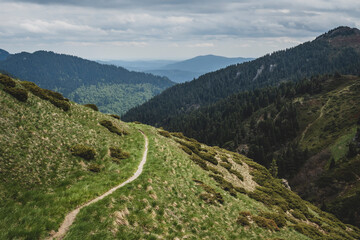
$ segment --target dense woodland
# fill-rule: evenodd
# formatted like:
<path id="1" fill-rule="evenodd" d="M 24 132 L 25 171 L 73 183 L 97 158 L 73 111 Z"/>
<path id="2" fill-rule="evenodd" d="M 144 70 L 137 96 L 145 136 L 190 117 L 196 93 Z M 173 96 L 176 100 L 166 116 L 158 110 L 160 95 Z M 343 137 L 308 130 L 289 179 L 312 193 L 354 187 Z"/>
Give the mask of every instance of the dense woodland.
<path id="1" fill-rule="evenodd" d="M 78 57 L 61 54 L 57 54 L 52 52 L 40 51 L 31 54 L 24 52 L 17 54 L 5 54 L 8 52 L 4 51 L 0 53 L 0 70 L 18 78 L 34 82 L 43 88 L 54 90 L 60 92 L 72 100 L 81 103 L 93 103 L 99 106 L 100 111 L 110 113 L 123 114 L 129 109 L 143 103 L 167 88 L 175 84 L 167 78 L 152 75 L 152 74 L 129 71 L 121 67 L 100 64 L 96 62 L 83 59 Z M 97 93 L 101 93 L 101 97 L 98 97 Z"/>
<path id="2" fill-rule="evenodd" d="M 179 84 L 168 89 L 159 95 L 142 105 L 134 108 L 127 112 L 122 118 L 127 121 L 138 121 L 156 126 L 162 126 L 167 128 L 172 118 L 184 114 L 188 114 L 201 106 L 207 106 L 223 99 L 231 95 L 242 91 L 251 90 L 267 86 L 275 86 L 284 81 L 292 80 L 297 81 L 311 76 L 338 72 L 342 74 L 360 74 L 360 55 L 357 44 L 344 46 L 340 45 L 334 45 L 339 37 L 360 38 L 359 30 L 342 27 L 333 30 L 319 37 L 313 41 L 305 43 L 293 48 L 280 51 L 266 55 L 253 61 L 235 65 L 210 73 L 203 75 L 196 79 L 188 83 Z"/>

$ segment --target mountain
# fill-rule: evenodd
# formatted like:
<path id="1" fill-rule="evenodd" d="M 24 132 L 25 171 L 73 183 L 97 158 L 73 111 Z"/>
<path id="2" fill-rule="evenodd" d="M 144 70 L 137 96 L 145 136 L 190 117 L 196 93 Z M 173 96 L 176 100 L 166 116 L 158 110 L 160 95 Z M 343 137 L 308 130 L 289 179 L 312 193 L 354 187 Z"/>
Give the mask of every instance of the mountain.
<path id="1" fill-rule="evenodd" d="M 229 58 L 220 56 L 210 55 L 203 56 L 199 56 L 186 60 L 169 64 L 157 69 L 151 70 L 147 70 L 147 72 L 158 75 L 167 77 L 173 81 L 179 83 L 190 81 L 206 73 L 215 71 L 233 64 L 242 63 L 248 61 L 253 60 L 253 58 L 240 58 L 242 57 L 234 58 Z"/>
<path id="2" fill-rule="evenodd" d="M 163 76 L 168 78 L 175 82 L 180 83 L 193 80 L 203 74 L 217 70 L 228 66 L 234 64 L 241 63 L 247 61 L 253 60 L 253 58 L 229 58 L 220 56 L 210 55 L 206 55 L 204 56 L 199 56 L 189 59 L 182 61 L 163 60 L 141 61 L 106 61 L 103 63 L 108 63 L 124 67 L 130 70 L 142 71 L 156 75 Z"/>
<path id="3" fill-rule="evenodd" d="M 344 74 L 360 74 L 360 37 L 359 30 L 346 27 L 339 27 L 325 34 L 310 42 L 305 43 L 293 48 L 272 53 L 252 61 L 230 66 L 224 69 L 203 75 L 196 79 L 188 83 L 180 84 L 172 87 L 142 105 L 128 111 L 124 116 L 124 120 L 129 121 L 137 121 L 156 126 L 162 126 L 166 128 L 174 117 L 191 112 L 194 109 L 214 103 L 236 93 L 265 86 L 275 85 L 285 81 L 295 81 L 318 74 L 322 74 L 338 72 Z M 344 42 L 349 43 L 344 45 Z"/>
<path id="4" fill-rule="evenodd" d="M 109 60 L 105 61 L 96 61 L 103 64 L 109 64 L 117 66 L 120 66 L 127 69 L 131 71 L 136 71 L 143 72 L 154 69 L 159 69 L 169 64 L 171 64 L 176 62 L 178 61 L 172 60 L 128 60 L 130 61 L 122 60 Z"/>
<path id="5" fill-rule="evenodd" d="M 9 52 L 6 51 L 2 49 L 0 49 L 0 61 L 3 61 L 4 60 L 10 55 Z"/>
<path id="6" fill-rule="evenodd" d="M 214 104 L 197 109 L 188 114 L 173 118 L 167 128 L 174 131 L 180 131 L 187 135 L 207 144 L 220 146 L 232 151 L 237 151 L 244 154 L 270 169 L 276 167 L 278 177 L 289 179 L 290 186 L 304 198 L 333 213 L 345 222 L 360 226 L 360 212 L 356 209 L 360 209 L 359 188 L 360 160 L 360 129 L 360 77 L 354 76 L 325 75 L 306 79 L 296 83 L 290 82 L 282 84 L 276 87 L 268 87 L 233 95 Z"/>
<path id="7" fill-rule="evenodd" d="M 227 66 L 248 61 L 253 60 L 253 58 L 244 58 L 240 57 L 234 58 L 229 58 L 220 56 L 210 55 L 205 55 L 203 56 L 199 56 L 186 60 L 166 65 L 160 69 L 167 70 L 179 70 L 192 72 L 203 73 L 211 72 Z"/>
<path id="8" fill-rule="evenodd" d="M 24 52 L 10 55 L 4 60 L 0 62 L 0 69 L 12 75 L 25 80 L 32 81 L 44 88 L 59 91 L 72 100 L 83 104 L 91 102 L 97 104 L 102 112 L 115 112 L 120 115 L 127 110 L 144 102 L 174 84 L 166 78 L 144 73 L 132 72 L 120 67 L 105 65 L 73 56 L 44 51 L 38 51 L 31 54 Z"/>
<path id="9" fill-rule="evenodd" d="M 192 238 L 253 239 L 359 239 L 360 229 L 343 223 L 332 215 L 303 200 L 283 185 L 281 180 L 273 178 L 265 168 L 242 155 L 216 147 L 210 147 L 177 133 L 171 133 L 142 124 L 121 122 L 116 116 L 107 115 L 67 100 L 61 94 L 40 88 L 30 82 L 15 80 L 0 74 L 0 112 L 1 116 L 0 135 L 0 219 L 0 239 L 41 239 L 54 237 L 60 232 L 68 239 L 158 239 Z M 74 222 L 64 221 L 70 228 L 57 232 L 67 213 L 81 206 L 80 212 L 70 212 L 77 217 Z M 129 179 L 134 172 L 138 173 L 125 185 L 115 191 L 105 192 Z M 102 196 L 106 192 L 107 196 L 95 202 L 96 197 Z M 139 162 L 145 163 L 143 171 Z"/>

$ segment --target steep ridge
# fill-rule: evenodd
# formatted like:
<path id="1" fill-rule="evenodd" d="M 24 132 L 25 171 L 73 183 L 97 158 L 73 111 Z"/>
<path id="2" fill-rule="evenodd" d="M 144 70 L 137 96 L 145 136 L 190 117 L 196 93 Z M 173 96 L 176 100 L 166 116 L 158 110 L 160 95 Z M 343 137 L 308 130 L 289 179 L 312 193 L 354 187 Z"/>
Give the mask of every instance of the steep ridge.
<path id="1" fill-rule="evenodd" d="M 360 71 L 360 57 L 359 46 L 360 36 L 357 29 L 353 29 L 346 27 L 339 27 L 310 42 L 303 43 L 296 47 L 272 53 L 264 56 L 253 61 L 231 66 L 221 70 L 203 75 L 191 82 L 177 85 L 167 90 L 140 106 L 130 110 L 122 117 L 126 121 L 138 121 L 155 126 L 160 126 L 167 128 L 171 123 L 172 119 L 180 115 L 191 113 L 191 111 L 202 106 L 207 106 L 238 92 L 266 86 L 275 85 L 288 80 L 293 81 L 319 74 L 325 74 L 338 72 L 344 74 L 358 74 Z M 345 42 L 348 44 L 339 44 Z"/>
<path id="2" fill-rule="evenodd" d="M 1 115 L 0 150 L 0 195 L 2 200 L 0 204 L 0 238 L 5 239 L 19 238 L 36 239 L 50 237 L 60 225 L 66 213 L 80 206 L 133 175 L 142 157 L 144 141 L 139 129 L 149 137 L 148 159 L 142 173 L 135 181 L 124 186 L 103 199 L 82 209 L 66 235 L 66 239 L 93 238 L 101 239 L 212 238 L 216 236 L 225 239 L 257 239 L 261 238 L 288 239 L 359 239 L 360 230 L 350 225 L 345 225 L 333 216 L 304 201 L 281 184 L 281 180 L 273 178 L 266 169 L 242 155 L 216 147 L 209 147 L 179 133 L 173 133 L 136 123 L 124 123 L 115 118 L 67 101 L 58 94 L 37 88 L 29 83 L 1 76 L 0 87 Z"/>
<path id="3" fill-rule="evenodd" d="M 142 103 L 174 84 L 169 79 L 139 72 L 131 72 L 123 68 L 110 65 L 105 65 L 73 56 L 44 51 L 39 51 L 32 53 L 23 52 L 21 53 L 8 55 L 3 61 L 0 61 L 0 69 L 8 73 L 21 79 L 31 81 L 43 88 L 59 91 L 67 97 L 76 102 L 83 104 L 91 102 L 97 104 L 101 111 L 121 114 L 129 109 Z"/>

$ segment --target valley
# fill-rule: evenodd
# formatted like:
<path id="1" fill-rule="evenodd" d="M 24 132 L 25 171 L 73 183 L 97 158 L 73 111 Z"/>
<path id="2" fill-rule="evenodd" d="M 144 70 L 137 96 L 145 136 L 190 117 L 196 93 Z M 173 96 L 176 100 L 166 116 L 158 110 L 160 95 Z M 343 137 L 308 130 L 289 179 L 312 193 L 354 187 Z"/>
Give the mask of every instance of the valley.
<path id="1" fill-rule="evenodd" d="M 32 84 L 0 75 L 1 121 L 1 192 L 0 215 L 1 239 L 20 238 L 44 239 L 54 236 L 68 213 L 84 205 L 63 239 L 108 239 L 207 238 L 217 235 L 226 238 L 258 239 L 262 238 L 293 239 L 357 239 L 360 235 L 360 229 L 341 222 L 336 218 L 302 199 L 282 185 L 280 180 L 273 178 L 267 169 L 244 156 L 218 147 L 209 147 L 179 133 L 172 133 L 136 122 L 128 123 L 120 121 L 116 115 L 110 116 L 66 100 L 59 94 L 39 88 Z M 146 156 L 146 140 L 139 129 L 148 137 L 147 161 L 141 174 L 140 170 Z M 105 197 L 98 201 L 88 202 L 101 196 Z"/>

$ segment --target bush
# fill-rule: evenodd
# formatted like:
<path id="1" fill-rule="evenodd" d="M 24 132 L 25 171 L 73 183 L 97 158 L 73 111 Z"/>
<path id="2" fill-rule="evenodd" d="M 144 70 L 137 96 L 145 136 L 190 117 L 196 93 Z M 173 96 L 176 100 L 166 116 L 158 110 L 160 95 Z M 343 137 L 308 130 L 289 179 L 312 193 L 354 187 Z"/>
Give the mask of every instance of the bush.
<path id="1" fill-rule="evenodd" d="M 36 85 L 35 83 L 26 81 L 22 81 L 21 84 L 32 93 L 36 96 L 37 96 L 44 100 L 49 100 L 50 98 L 44 90 Z"/>
<path id="2" fill-rule="evenodd" d="M 224 202 L 224 200 L 221 194 L 215 191 L 216 190 L 207 185 L 202 183 L 200 186 L 207 192 L 202 193 L 199 195 L 200 199 L 201 199 L 206 202 L 210 204 L 216 204 L 216 202 L 223 204 Z"/>
<path id="3" fill-rule="evenodd" d="M 230 163 L 222 162 L 221 161 L 220 165 L 230 171 L 232 166 Z"/>
<path id="4" fill-rule="evenodd" d="M 4 85 L 6 87 L 12 88 L 16 86 L 16 82 L 14 80 L 9 77 L 5 75 L 0 75 L 0 83 Z"/>
<path id="5" fill-rule="evenodd" d="M 108 115 L 116 119 L 120 120 L 121 119 L 119 115 L 113 114 Z"/>
<path id="6" fill-rule="evenodd" d="M 68 101 L 68 99 L 64 98 L 62 94 L 49 90 L 38 87 L 35 83 L 26 81 L 22 81 L 21 84 L 32 93 L 36 96 L 40 97 L 41 99 L 46 100 L 53 104 L 55 106 L 65 111 L 71 110 L 70 109 L 70 105 Z"/>
<path id="7" fill-rule="evenodd" d="M 97 172 L 96 173 L 101 171 L 101 167 L 102 169 L 101 165 L 95 163 L 91 163 L 88 167 L 89 170 L 93 172 Z"/>
<path id="8" fill-rule="evenodd" d="M 3 90 L 18 100 L 22 102 L 26 102 L 28 98 L 28 92 L 26 90 L 18 88 L 9 87 L 5 86 Z"/>
<path id="9" fill-rule="evenodd" d="M 235 197 L 237 195 L 233 185 L 229 182 L 225 180 L 222 176 L 211 174 L 208 175 L 213 178 L 215 181 L 219 183 L 220 187 L 224 190 L 229 192 L 230 194 L 231 195 Z"/>
<path id="10" fill-rule="evenodd" d="M 95 111 L 99 111 L 98 107 L 94 104 L 84 104 L 83 106 L 87 107 L 94 110 Z"/>
<path id="11" fill-rule="evenodd" d="M 244 179 L 244 178 L 241 173 L 236 170 L 232 169 L 230 169 L 229 172 L 235 175 L 239 180 L 243 181 Z"/>
<path id="12" fill-rule="evenodd" d="M 111 121 L 107 120 L 103 120 L 99 122 L 102 126 L 106 127 L 110 132 L 118 134 L 119 136 L 123 136 L 121 135 L 125 134 L 125 132 L 120 130 L 121 129 L 119 129 L 114 125 L 113 124 Z"/>
<path id="13" fill-rule="evenodd" d="M 291 214 L 296 218 L 300 220 L 306 220 L 306 218 L 304 214 L 299 211 L 299 210 L 296 209 L 292 211 Z"/>
<path id="14" fill-rule="evenodd" d="M 214 173 L 215 174 L 217 174 L 223 176 L 223 173 L 217 170 L 216 167 L 214 167 L 210 165 L 209 164 L 208 169 Z"/>
<path id="15" fill-rule="evenodd" d="M 86 160 L 91 160 L 95 158 L 96 153 L 95 149 L 89 146 L 88 146 L 77 144 L 71 148 L 71 151 L 74 156 L 78 156 L 84 158 Z"/>
<path id="16" fill-rule="evenodd" d="M 67 111 L 70 110 L 70 103 L 66 102 L 68 101 L 59 100 L 55 98 L 51 98 L 49 99 L 50 103 L 51 103 L 55 106 L 63 110 L 63 111 Z"/>
<path id="17" fill-rule="evenodd" d="M 205 160 L 215 165 L 219 164 L 218 163 L 218 162 L 213 155 L 210 154 L 202 151 L 201 151 L 198 153 L 199 157 L 200 157 Z"/>
<path id="18" fill-rule="evenodd" d="M 297 224 L 293 226 L 296 231 L 307 236 L 312 239 L 322 239 L 323 235 L 319 230 L 312 226 L 308 225 L 304 223 L 297 223 Z"/>
<path id="19" fill-rule="evenodd" d="M 192 155 L 193 152 L 187 147 L 183 145 L 181 145 L 182 150 L 188 154 L 188 155 Z"/>
<path id="20" fill-rule="evenodd" d="M 236 223 L 242 226 L 250 226 L 250 223 L 247 217 L 240 215 L 239 215 L 236 222 L 238 222 Z"/>
<path id="21" fill-rule="evenodd" d="M 276 224 L 273 220 L 269 219 L 259 216 L 253 216 L 252 218 L 257 225 L 262 228 L 271 230 L 272 231 L 278 231 L 280 230 Z"/>
<path id="22" fill-rule="evenodd" d="M 171 137 L 170 133 L 168 131 L 162 130 L 158 130 L 158 133 L 163 136 L 169 138 Z"/>
<path id="23" fill-rule="evenodd" d="M 274 213 L 266 212 L 262 212 L 261 215 L 262 216 L 268 219 L 270 219 L 274 221 L 279 228 L 281 228 L 287 226 L 286 220 L 285 218 L 285 214 Z"/>
<path id="24" fill-rule="evenodd" d="M 66 98 L 64 98 L 62 94 L 51 90 L 45 89 L 42 90 L 46 93 L 44 94 L 46 94 L 50 97 L 61 101 L 70 101 Z"/>
<path id="25" fill-rule="evenodd" d="M 112 158 L 119 159 L 124 159 L 129 158 L 130 154 L 129 152 L 125 151 L 124 152 L 121 148 L 115 147 L 110 147 L 110 155 Z"/>
<path id="26" fill-rule="evenodd" d="M 202 168 L 207 171 L 208 169 L 206 162 L 195 154 L 194 154 L 190 156 L 191 160 Z"/>
<path id="27" fill-rule="evenodd" d="M 226 156 L 221 156 L 221 160 L 224 162 L 229 163 L 229 162 Z"/>

